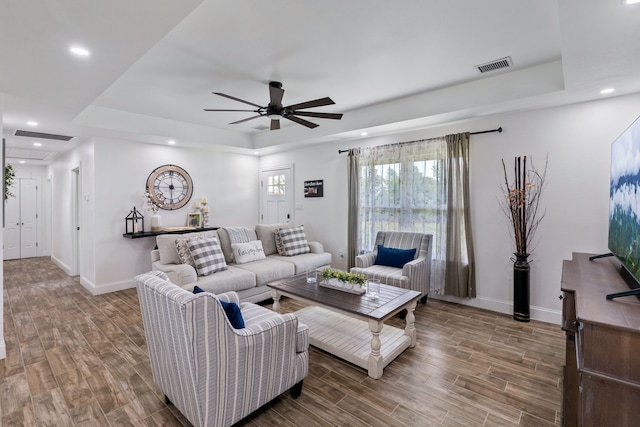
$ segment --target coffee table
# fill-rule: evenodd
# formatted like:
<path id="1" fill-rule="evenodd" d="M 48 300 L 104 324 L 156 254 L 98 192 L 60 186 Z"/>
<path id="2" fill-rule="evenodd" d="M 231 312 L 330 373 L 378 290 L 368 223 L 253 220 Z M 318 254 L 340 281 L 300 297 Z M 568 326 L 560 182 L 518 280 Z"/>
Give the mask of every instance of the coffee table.
<path id="1" fill-rule="evenodd" d="M 312 304 L 295 313 L 299 320 L 309 327 L 310 344 L 367 370 L 370 377 L 377 379 L 382 377 L 384 368 L 407 348 L 416 346 L 415 316 L 414 311 L 421 292 L 381 284 L 379 297 L 374 299 L 320 286 L 306 282 L 306 274 L 268 283 L 273 299 L 273 311 L 280 312 L 280 296 L 285 296 Z M 403 309 L 407 310 L 405 330 L 388 325 L 383 325 L 385 321 Z"/>

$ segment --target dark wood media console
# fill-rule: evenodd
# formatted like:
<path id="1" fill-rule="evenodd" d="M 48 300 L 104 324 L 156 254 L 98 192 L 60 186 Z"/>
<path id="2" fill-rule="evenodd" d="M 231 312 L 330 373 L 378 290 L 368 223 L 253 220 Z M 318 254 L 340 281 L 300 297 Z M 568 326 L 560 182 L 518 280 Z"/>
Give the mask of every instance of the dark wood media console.
<path id="1" fill-rule="evenodd" d="M 606 300 L 607 294 L 629 290 L 621 274 L 620 262 L 614 257 L 589 260 L 590 254 L 574 253 L 572 260 L 563 261 L 562 277 L 563 307 L 562 328 L 566 333 L 566 364 L 564 368 L 563 426 L 591 426 L 595 427 L 612 426 L 640 426 L 640 301 L 634 296 L 621 297 L 614 300 Z"/>

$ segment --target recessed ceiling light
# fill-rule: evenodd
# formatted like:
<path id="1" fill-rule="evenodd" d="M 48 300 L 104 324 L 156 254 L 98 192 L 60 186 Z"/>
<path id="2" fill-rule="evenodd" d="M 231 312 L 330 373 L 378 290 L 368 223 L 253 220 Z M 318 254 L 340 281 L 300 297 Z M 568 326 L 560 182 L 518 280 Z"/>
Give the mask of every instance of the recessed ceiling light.
<path id="1" fill-rule="evenodd" d="M 168 143 L 170 145 L 175 145 L 176 143 L 176 141 L 174 140 L 169 140 Z"/>
<path id="2" fill-rule="evenodd" d="M 41 147 L 42 145 L 42 143 L 38 142 L 34 142 L 33 145 L 37 147 Z"/>
<path id="3" fill-rule="evenodd" d="M 254 155 L 258 155 L 261 153 L 258 151 L 254 151 Z"/>
<path id="4" fill-rule="evenodd" d="M 362 136 L 366 136 L 369 134 L 366 132 L 361 132 L 360 135 Z"/>
<path id="5" fill-rule="evenodd" d="M 602 90 L 599 92 L 602 94 L 608 94 L 614 92 L 614 88 L 607 88 Z"/>
<path id="6" fill-rule="evenodd" d="M 640 0 L 625 0 L 624 3 L 630 5 L 640 3 Z"/>
<path id="7" fill-rule="evenodd" d="M 27 162 L 24 160 L 20 160 L 19 162 L 20 164 L 24 164 Z"/>
<path id="8" fill-rule="evenodd" d="M 72 46 L 69 51 L 78 56 L 89 56 L 90 52 L 86 49 L 78 46 Z"/>
<path id="9" fill-rule="evenodd" d="M 25 123 L 29 126 L 34 126 L 32 127 L 38 126 L 38 122 L 33 121 L 29 121 Z"/>

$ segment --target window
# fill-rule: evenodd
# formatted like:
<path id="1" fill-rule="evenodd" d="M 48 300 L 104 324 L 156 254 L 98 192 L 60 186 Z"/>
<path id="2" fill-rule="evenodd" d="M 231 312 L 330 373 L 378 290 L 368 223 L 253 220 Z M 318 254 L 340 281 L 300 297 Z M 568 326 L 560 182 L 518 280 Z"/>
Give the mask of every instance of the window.
<path id="1" fill-rule="evenodd" d="M 267 188 L 267 195 L 285 195 L 286 183 L 285 179 L 285 175 L 273 175 L 268 177 Z"/>
<path id="2" fill-rule="evenodd" d="M 439 185 L 443 161 L 437 158 L 439 151 L 436 147 L 418 152 L 411 149 L 406 157 L 401 149 L 402 143 L 396 147 L 382 148 L 383 152 L 373 157 L 362 155 L 360 165 L 360 240 L 359 251 L 364 252 L 372 251 L 377 231 L 401 231 L 425 233 L 435 235 L 438 218 L 446 212 L 444 193 Z M 405 158 L 398 162 L 399 157 Z"/>

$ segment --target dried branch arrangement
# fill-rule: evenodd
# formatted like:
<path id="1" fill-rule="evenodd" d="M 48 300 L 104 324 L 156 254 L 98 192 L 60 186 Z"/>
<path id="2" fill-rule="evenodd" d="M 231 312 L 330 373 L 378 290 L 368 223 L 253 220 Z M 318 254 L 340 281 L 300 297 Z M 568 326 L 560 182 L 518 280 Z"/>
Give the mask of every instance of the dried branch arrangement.
<path id="1" fill-rule="evenodd" d="M 545 184 L 548 161 L 547 157 L 542 173 L 538 172 L 531 161 L 531 166 L 527 170 L 527 156 L 514 158 L 513 181 L 509 180 L 504 158 L 502 162 L 504 175 L 504 182 L 502 186 L 505 198 L 501 206 L 511 225 L 511 229 L 514 238 L 517 255 L 529 255 L 528 251 L 532 244 L 532 240 L 538 227 L 546 212 L 539 212 L 539 206 L 540 198 Z"/>

